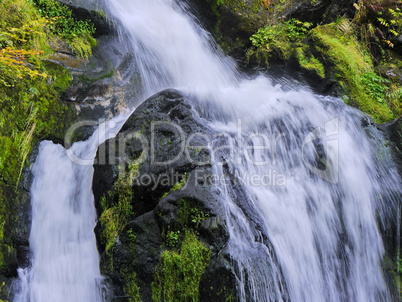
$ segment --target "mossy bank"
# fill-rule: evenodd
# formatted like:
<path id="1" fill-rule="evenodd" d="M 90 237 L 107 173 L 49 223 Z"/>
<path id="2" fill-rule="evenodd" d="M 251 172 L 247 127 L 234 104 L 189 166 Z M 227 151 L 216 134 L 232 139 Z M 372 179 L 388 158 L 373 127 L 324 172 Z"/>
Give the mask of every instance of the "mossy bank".
<path id="1" fill-rule="evenodd" d="M 25 179 L 28 174 L 24 172 L 36 143 L 45 138 L 62 138 L 66 129 L 75 117 L 75 109 L 60 101 L 61 96 L 70 85 L 72 78 L 70 71 L 56 61 L 50 59 L 59 45 L 66 45 L 70 52 L 79 57 L 88 58 L 92 52 L 92 47 L 97 44 L 93 36 L 95 29 L 91 21 L 77 21 L 69 8 L 54 0 L 1 0 L 0 6 L 0 170 L 0 282 L 6 281 L 15 276 L 17 267 L 24 257 L 17 251 L 25 239 L 28 226 L 21 226 L 23 208 L 29 206 L 27 193 L 29 180 Z M 7 296 L 8 289 L 6 285 L 2 291 L 2 296 Z M 29 220 L 23 223 L 29 224 Z"/>
<path id="2" fill-rule="evenodd" d="M 402 115 L 401 101 L 402 97 L 402 78 L 399 70 L 402 65 L 400 36 L 402 31 L 401 3 L 397 1 L 380 0 L 374 5 L 365 0 L 354 1 L 290 0 L 256 1 L 237 0 L 233 1 L 222 0 L 218 1 L 194 1 L 204 8 L 209 5 L 211 14 L 208 24 L 214 24 L 215 36 L 224 51 L 235 56 L 241 65 L 247 69 L 254 68 L 263 68 L 268 69 L 279 64 L 292 75 L 303 81 L 307 81 L 318 93 L 329 94 L 343 98 L 346 103 L 368 113 L 378 123 L 388 122 Z"/>

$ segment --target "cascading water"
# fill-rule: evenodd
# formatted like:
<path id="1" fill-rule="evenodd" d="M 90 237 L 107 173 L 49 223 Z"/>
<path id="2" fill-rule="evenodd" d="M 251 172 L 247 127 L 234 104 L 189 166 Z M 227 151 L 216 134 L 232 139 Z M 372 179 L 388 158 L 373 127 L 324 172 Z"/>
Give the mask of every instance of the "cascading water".
<path id="1" fill-rule="evenodd" d="M 237 274 L 239 299 L 245 301 L 391 301 L 391 296 L 384 279 L 380 264 L 384 251 L 377 225 L 377 215 L 384 217 L 387 207 L 383 201 L 397 203 L 391 192 L 400 193 L 400 181 L 395 170 L 389 166 L 387 171 L 375 160 L 376 140 L 367 137 L 361 123 L 364 115 L 344 105 L 340 100 L 316 96 L 304 88 L 294 89 L 285 84 L 275 86 L 270 79 L 261 76 L 254 79 L 247 79 L 235 71 L 234 64 L 211 47 L 209 35 L 184 13 L 186 6 L 170 0 L 110 0 L 107 4 L 112 14 L 120 21 L 130 36 L 140 69 L 146 96 L 168 87 L 178 88 L 191 97 L 193 105 L 214 129 L 226 134 L 230 145 L 227 152 L 220 151 L 215 157 L 215 170 L 217 178 L 226 176 L 218 161 L 229 163 L 228 167 L 238 179 L 245 193 L 241 202 L 232 187 L 220 185 L 222 200 L 226 209 L 226 222 L 230 235 L 229 249 Z M 32 188 L 33 218 L 30 242 L 33 256 L 31 268 L 20 272 L 23 286 L 15 301 L 102 301 L 97 295 L 95 278 L 100 278 L 93 228 L 95 219 L 90 190 L 92 173 L 91 167 L 81 167 L 70 162 L 63 148 L 44 142 L 34 167 L 35 180 Z M 92 159 L 99 142 L 88 141 L 74 145 L 75 153 L 88 151 Z M 258 230 L 250 220 L 251 215 L 258 224 Z"/>
<path id="2" fill-rule="evenodd" d="M 123 117 L 118 117 L 108 122 L 109 128 L 105 124 L 96 131 L 88 141 L 75 143 L 69 150 L 65 150 L 61 145 L 54 144 L 50 141 L 45 141 L 40 144 L 38 156 L 32 168 L 34 179 L 31 189 L 32 217 L 32 223 L 29 241 L 32 255 L 31 268 L 19 269 L 20 282 L 19 291 L 14 300 L 18 302 L 53 302 L 102 301 L 102 294 L 101 287 L 102 279 L 99 268 L 99 258 L 95 235 L 93 231 L 96 223 L 96 214 L 93 202 L 93 195 L 91 190 L 93 173 L 92 164 L 99 144 L 111 137 L 118 131 L 117 123 L 121 124 Z"/>
<path id="3" fill-rule="evenodd" d="M 269 78 L 261 77 L 250 80 L 235 73 L 232 63 L 213 50 L 206 34 L 183 12 L 187 7 L 170 0 L 114 0 L 109 2 L 110 9 L 132 36 L 133 43 L 147 50 L 138 54 L 138 59 L 161 70 L 159 77 L 146 73 L 146 77 L 163 84 L 154 86 L 159 90 L 167 85 L 179 88 L 195 98 L 194 105 L 215 129 L 231 135 L 231 154 L 222 155 L 242 181 L 248 195 L 244 201 L 260 213 L 262 224 L 260 231 L 253 230 L 247 221 L 247 214 L 235 202 L 235 193 L 230 187 L 220 186 L 227 211 L 226 222 L 230 231 L 230 243 L 231 253 L 236 261 L 239 281 L 238 288 L 241 300 L 266 301 L 390 301 L 390 294 L 383 277 L 380 262 L 384 251 L 376 220 L 376 213 L 383 210 L 380 197 L 386 191 L 400 192 L 399 180 L 395 169 L 387 172 L 388 182 L 382 181 L 378 166 L 373 158 L 374 151 L 360 124 L 365 117 L 336 99 L 319 97 L 303 89 L 295 90 L 273 85 Z M 262 235 L 267 236 L 274 250 L 270 252 L 269 245 L 263 244 Z M 225 175 L 216 166 L 216 175 Z"/>

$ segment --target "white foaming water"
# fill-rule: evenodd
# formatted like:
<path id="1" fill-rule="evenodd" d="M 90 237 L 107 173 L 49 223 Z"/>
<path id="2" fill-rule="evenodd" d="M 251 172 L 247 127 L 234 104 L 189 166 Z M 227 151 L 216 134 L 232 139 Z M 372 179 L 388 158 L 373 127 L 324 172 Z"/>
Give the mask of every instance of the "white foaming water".
<path id="1" fill-rule="evenodd" d="M 172 0 L 108 0 L 109 8 L 130 34 L 135 49 L 142 49 L 136 55 L 141 66 L 154 66 L 142 75 L 153 93 L 167 87 L 176 87 L 195 97 L 194 106 L 213 128 L 230 135 L 231 152 L 217 156 L 230 164 L 231 173 L 244 180 L 244 197 L 239 197 L 237 191 L 224 185 L 217 186 L 226 208 L 226 222 L 230 235 L 229 248 L 238 273 L 238 289 L 241 301 L 387 301 L 391 299 L 380 265 L 384 250 L 375 215 L 383 216 L 385 198 L 390 209 L 398 202 L 385 192 L 400 194 L 400 181 L 395 170 L 391 168 L 386 174 L 373 157 L 376 148 L 370 145 L 376 142 L 367 138 L 360 124 L 364 116 L 335 99 L 319 97 L 303 89 L 296 90 L 273 85 L 269 78 L 246 79 L 235 72 L 232 62 L 213 49 L 208 34 L 197 26 L 195 21 L 185 14 L 186 5 Z M 220 165 L 215 165 L 216 176 L 225 177 L 225 172 Z"/>
<path id="2" fill-rule="evenodd" d="M 99 269 L 99 257 L 97 249 L 95 235 L 93 231 L 96 223 L 96 214 L 93 202 L 92 186 L 93 168 L 92 164 L 98 147 L 105 139 L 114 136 L 119 128 L 115 123 L 122 124 L 125 118 L 117 117 L 98 129 L 88 141 L 75 143 L 69 150 L 65 150 L 61 145 L 54 144 L 50 141 L 43 141 L 40 145 L 38 155 L 32 169 L 34 179 L 31 187 L 32 223 L 29 241 L 32 255 L 31 268 L 19 269 L 19 291 L 13 301 L 19 302 L 54 302 L 103 301 L 100 286 L 102 279 Z M 106 127 L 110 122 L 112 127 Z M 109 130 L 104 132 L 100 130 Z"/>
<path id="3" fill-rule="evenodd" d="M 215 130 L 225 133 L 231 145 L 230 152 L 217 151 L 215 161 L 228 161 L 228 168 L 215 163 L 214 169 L 217 177 L 226 177 L 229 173 L 245 181 L 240 189 L 223 185 L 216 186 L 226 209 L 225 218 L 230 235 L 229 249 L 237 275 L 239 297 L 241 301 L 390 301 L 391 297 L 382 273 L 380 263 L 384 250 L 376 220 L 376 212 L 381 218 L 384 207 L 381 200 L 393 201 L 386 193 L 393 191 L 400 195 L 399 179 L 391 166 L 386 174 L 372 155 L 377 149 L 366 136 L 360 124 L 361 114 L 341 104 L 339 100 L 315 96 L 309 91 L 275 85 L 266 77 L 247 79 L 236 73 L 233 63 L 211 47 L 208 34 L 197 26 L 183 11 L 186 7 L 171 0 L 109 0 L 107 4 L 112 14 L 121 21 L 130 36 L 141 74 L 146 96 L 168 87 L 175 87 L 194 97 L 194 106 Z M 61 147 L 44 142 L 34 167 L 35 180 L 32 188 L 33 206 L 33 218 L 30 242 L 32 250 L 32 269 L 20 270 L 21 290 L 14 301 L 35 302 L 60 301 L 102 301 L 97 292 L 96 280 L 100 278 L 93 230 L 95 217 L 91 191 L 92 167 L 72 164 Z M 98 143 L 92 140 L 74 145 L 75 153 L 87 153 L 87 158 L 93 159 Z"/>

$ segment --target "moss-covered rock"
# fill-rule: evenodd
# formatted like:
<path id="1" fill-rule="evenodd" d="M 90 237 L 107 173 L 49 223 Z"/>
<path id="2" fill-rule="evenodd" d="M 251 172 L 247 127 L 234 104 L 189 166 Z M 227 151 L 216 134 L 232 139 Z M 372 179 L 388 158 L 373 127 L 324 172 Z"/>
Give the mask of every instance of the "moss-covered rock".
<path id="1" fill-rule="evenodd" d="M 129 301 L 205 301 L 214 296 L 216 301 L 224 301 L 236 295 L 234 272 L 228 264 L 230 257 L 225 249 L 228 239 L 228 235 L 224 221 L 223 210 L 218 195 L 206 186 L 200 185 L 198 178 L 201 174 L 212 173 L 209 163 L 210 153 L 203 148 L 189 150 L 188 154 L 179 152 L 180 140 L 190 137 L 194 133 L 209 133 L 210 130 L 204 127 L 193 114 L 190 107 L 178 92 L 170 90 L 156 95 L 140 105 L 127 121 L 117 137 L 108 141 L 99 147 L 93 185 L 96 202 L 101 217 L 96 234 L 102 243 L 102 230 L 106 230 L 110 220 L 101 218 L 108 215 L 110 207 L 102 207 L 101 203 L 112 196 L 116 206 L 125 197 L 130 196 L 133 212 L 125 219 L 114 219 L 112 225 L 121 225 L 117 222 L 126 221 L 123 228 L 116 228 L 117 232 L 110 236 L 106 243 L 101 244 L 102 258 L 101 262 L 102 272 L 111 279 L 115 296 L 124 297 Z M 122 181 L 131 172 L 128 163 L 139 162 L 133 182 Z M 142 142 L 152 139 L 153 143 L 152 155 Z M 192 143 L 196 146 L 202 146 L 203 142 L 200 137 L 194 137 Z M 172 156 L 177 158 L 168 165 L 155 163 L 169 160 Z M 218 270 L 223 275 L 222 282 L 213 277 Z M 172 122 L 184 131 L 183 135 L 177 135 L 177 128 L 172 127 Z M 118 156 L 110 163 L 110 152 Z M 124 145 L 124 153 L 120 148 Z M 121 189 L 115 189 L 124 184 Z"/>
<path id="2" fill-rule="evenodd" d="M 339 83 L 343 90 L 346 103 L 358 108 L 374 117 L 377 122 L 386 122 L 391 120 L 395 117 L 386 95 L 387 87 L 385 86 L 386 80 L 375 73 L 374 66 L 370 55 L 368 51 L 357 39 L 355 28 L 352 23 L 345 19 L 341 19 L 337 22 L 322 26 L 319 26 L 310 31 L 309 38 L 312 42 L 313 51 L 327 67 L 327 76 Z"/>
<path id="3" fill-rule="evenodd" d="M 152 285 L 152 295 L 153 301 L 169 301 L 173 302 L 186 301 L 199 301 L 199 289 L 202 275 L 210 262 L 211 252 L 203 243 L 198 240 L 193 230 L 185 230 L 184 238 L 178 251 L 164 250 L 160 259 L 160 263 L 156 271 L 155 279 Z"/>
<path id="4" fill-rule="evenodd" d="M 356 4 L 350 0 L 337 1 L 327 0 L 312 0 L 258 1 L 235 0 L 195 1 L 201 8 L 209 5 L 216 18 L 209 22 L 215 24 L 215 36 L 225 52 L 236 57 L 241 66 L 249 68 L 268 68 L 279 64 L 303 82 L 307 81 L 319 93 L 330 94 L 344 98 L 345 102 L 368 113 L 379 123 L 388 122 L 402 113 L 401 104 L 401 79 L 398 69 L 401 61 L 398 54 L 398 48 L 390 49 L 389 31 L 398 27 L 400 16 L 398 12 L 389 12 L 387 4 L 366 8 L 362 2 Z M 310 33 L 305 32 L 305 41 L 300 37 L 295 39 L 294 34 L 300 34 L 304 26 L 296 26 L 295 20 L 301 24 L 310 24 Z M 374 40 L 370 38 L 382 34 L 384 38 L 378 37 Z M 379 22 L 382 13 L 383 23 Z"/>

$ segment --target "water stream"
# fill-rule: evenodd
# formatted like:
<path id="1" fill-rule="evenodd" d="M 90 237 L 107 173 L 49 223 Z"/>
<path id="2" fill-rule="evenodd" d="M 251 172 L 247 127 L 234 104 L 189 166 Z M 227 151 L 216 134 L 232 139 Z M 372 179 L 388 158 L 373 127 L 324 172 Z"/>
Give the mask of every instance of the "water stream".
<path id="1" fill-rule="evenodd" d="M 394 210 L 401 192 L 400 180 L 393 165 L 385 166 L 378 161 L 379 153 L 388 151 L 381 144 L 381 134 L 372 128 L 368 130 L 362 126 L 363 114 L 344 105 L 339 99 L 315 95 L 305 87 L 297 87 L 284 80 L 258 76 L 251 79 L 239 73 L 230 59 L 223 56 L 214 46 L 209 34 L 197 25 L 194 18 L 186 14 L 186 4 L 169 0 L 108 0 L 107 5 L 112 15 L 120 20 L 132 43 L 145 91 L 147 96 L 169 87 L 175 87 L 190 97 L 194 107 L 210 126 L 230 137 L 231 151 L 215 157 L 214 167 L 217 177 L 225 176 L 219 161 L 228 162 L 232 174 L 241 179 L 246 196 L 241 205 L 232 187 L 221 185 L 219 188 L 226 211 L 225 218 L 230 234 L 229 248 L 238 274 L 238 291 L 241 301 L 385 301 L 391 301 L 391 295 L 383 275 L 381 265 L 384 249 L 378 227 Z M 33 210 L 33 217 L 30 244 L 32 252 L 31 268 L 20 270 L 21 290 L 14 301 L 21 302 L 93 301 L 102 302 L 97 285 L 100 279 L 99 261 L 93 229 L 96 220 L 91 189 L 92 167 L 73 164 L 61 146 L 43 142 L 33 168 L 34 182 L 31 189 Z M 93 159 L 100 139 L 74 144 L 75 154 L 86 152 L 86 158 Z M 255 215 L 260 223 L 258 231 L 249 220 L 250 215 Z"/>

